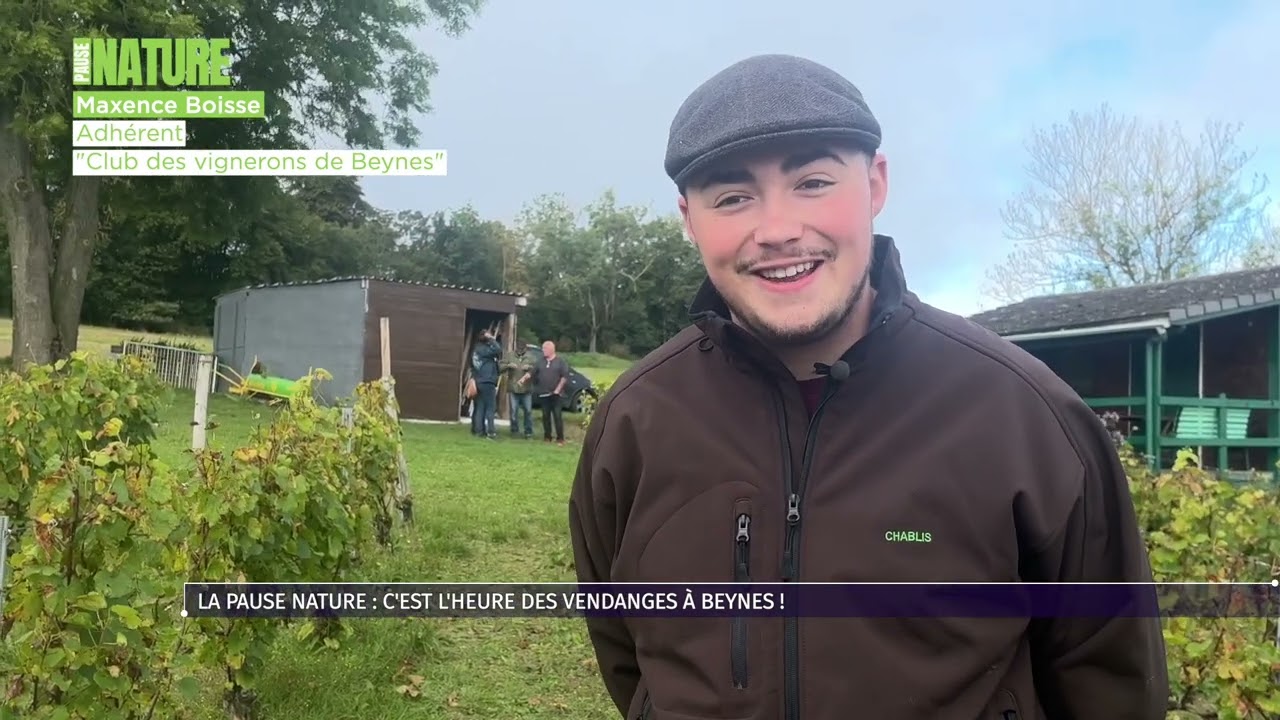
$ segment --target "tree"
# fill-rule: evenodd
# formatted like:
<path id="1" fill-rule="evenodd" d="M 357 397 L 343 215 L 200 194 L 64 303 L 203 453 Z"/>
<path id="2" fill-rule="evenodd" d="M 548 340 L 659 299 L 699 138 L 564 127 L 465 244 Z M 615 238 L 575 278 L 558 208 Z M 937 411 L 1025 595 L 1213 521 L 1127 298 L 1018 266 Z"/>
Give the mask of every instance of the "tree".
<path id="1" fill-rule="evenodd" d="M 672 214 L 649 221 L 645 231 L 651 239 L 655 263 L 641 282 L 640 296 L 644 299 L 644 312 L 647 322 L 635 322 L 628 330 L 626 343 L 632 348 L 652 348 L 660 345 L 691 322 L 689 312 L 691 304 L 706 275 L 702 260 L 696 247 L 685 235 L 683 221 L 679 215 Z"/>
<path id="2" fill-rule="evenodd" d="M 562 340 L 566 334 L 575 334 L 586 329 L 577 327 L 576 319 L 582 309 L 582 304 L 569 289 L 574 283 L 573 277 L 578 271 L 578 259 L 574 257 L 572 249 L 579 231 L 576 214 L 562 194 L 543 194 L 525 204 L 515 224 L 515 233 L 521 244 L 526 261 L 527 292 L 533 297 L 530 306 L 521 318 L 521 328 L 545 339 Z"/>
<path id="3" fill-rule="evenodd" d="M 1248 246 L 1241 263 L 1244 268 L 1255 269 L 1280 265 L 1280 215 L 1275 218 L 1263 217 L 1254 240 Z"/>
<path id="4" fill-rule="evenodd" d="M 1209 121 L 1197 139 L 1187 138 L 1177 125 L 1144 124 L 1135 118 L 1116 116 L 1105 106 L 1091 114 L 1071 113 L 1068 122 L 1035 132 L 1027 145 L 1030 158 L 1026 168 L 1029 186 L 1011 200 L 1002 214 L 1014 251 L 988 274 L 991 295 L 1009 303 L 1030 295 L 1086 290 L 1171 280 L 1239 266 L 1255 234 L 1266 179 L 1246 177 L 1246 167 L 1254 155 L 1235 146 L 1239 127 Z"/>
<path id="5" fill-rule="evenodd" d="M 688 267 L 702 269 L 692 245 L 683 241 L 680 220 L 673 216 L 649 218 L 645 209 L 618 205 L 614 191 L 607 191 L 585 210 L 585 224 L 579 224 L 577 216 L 561 196 L 542 196 L 526 207 L 518 221 L 519 235 L 525 239 L 529 282 L 535 299 L 528 313 L 530 324 L 548 337 L 584 340 L 585 350 L 651 348 L 664 341 L 671 327 L 672 306 L 685 304 L 691 295 Z M 682 309 L 682 321 L 687 324 L 688 316 Z"/>
<path id="6" fill-rule="evenodd" d="M 396 254 L 394 275 L 399 280 L 422 281 L 485 289 L 504 289 L 506 229 L 501 222 L 484 220 L 470 205 L 450 213 L 438 212 L 428 216 L 415 211 L 406 211 L 399 214 L 396 225 L 402 240 Z"/>
<path id="7" fill-rule="evenodd" d="M 192 15 L 173 13 L 171 4 L 160 0 L 139 0 L 124 8 L 81 0 L 21 1 L 0 3 L 0 215 L 4 218 L 12 270 L 13 358 L 16 370 L 32 362 L 43 363 L 74 350 L 85 284 L 98 232 L 100 177 L 70 177 L 70 64 L 68 56 L 74 37 L 95 34 L 98 27 L 113 35 L 178 36 L 194 34 L 197 28 Z"/>
<path id="8" fill-rule="evenodd" d="M 111 179 L 70 176 L 70 51 L 73 37 L 125 37 L 190 36 L 229 37 L 233 43 L 232 70 L 235 88 L 263 90 L 269 115 L 265 122 L 194 123 L 193 137 L 205 132 L 221 139 L 213 147 L 304 148 L 317 133 L 336 133 L 351 147 L 384 148 L 388 141 L 407 147 L 418 139 L 413 114 L 429 111 L 428 86 L 437 69 L 429 57 L 415 48 L 406 33 L 434 20 L 449 34 L 463 33 L 484 0 L 420 0 L 421 4 L 389 0 L 375 0 L 354 4 L 338 0 L 194 0 L 179 13 L 166 0 L 132 0 L 127 4 L 72 0 L 10 0 L 0 3 L 0 211 L 8 238 L 12 272 L 14 368 L 49 362 L 75 350 L 89 268 L 100 231 L 100 191 Z M 197 192 L 208 190 L 197 183 L 184 186 Z"/>

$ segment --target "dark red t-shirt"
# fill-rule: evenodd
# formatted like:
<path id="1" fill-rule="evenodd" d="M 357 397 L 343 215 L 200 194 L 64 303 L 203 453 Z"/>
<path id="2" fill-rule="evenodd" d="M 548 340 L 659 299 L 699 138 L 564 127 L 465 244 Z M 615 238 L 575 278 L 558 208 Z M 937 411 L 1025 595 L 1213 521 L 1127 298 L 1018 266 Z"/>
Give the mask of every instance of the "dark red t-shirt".
<path id="1" fill-rule="evenodd" d="M 810 417 L 813 417 L 821 400 L 827 381 L 827 377 L 819 377 L 798 382 Z"/>

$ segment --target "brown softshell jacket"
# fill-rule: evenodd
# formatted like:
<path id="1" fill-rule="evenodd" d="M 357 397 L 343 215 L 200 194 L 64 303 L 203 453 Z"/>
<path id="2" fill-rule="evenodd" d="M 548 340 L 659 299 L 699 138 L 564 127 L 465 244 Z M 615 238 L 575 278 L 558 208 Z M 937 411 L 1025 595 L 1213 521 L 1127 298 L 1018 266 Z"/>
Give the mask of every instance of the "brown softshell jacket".
<path id="1" fill-rule="evenodd" d="M 699 319 L 620 377 L 592 420 L 572 491 L 569 523 L 580 582 L 977 581 L 1151 581 L 1150 570 L 1122 467 L 1100 420 L 1063 381 L 1027 353 L 972 323 L 924 304 L 907 291 L 893 241 L 878 235 L 872 277 L 877 293 L 872 330 L 842 357 L 851 370 L 843 382 L 829 381 L 827 397 L 810 422 L 798 385 L 782 364 L 736 327 L 708 283 L 693 307 Z M 624 718 L 779 720 L 1163 720 L 1169 689 L 1159 619 L 759 618 L 591 619 L 588 626 L 606 688 Z"/>

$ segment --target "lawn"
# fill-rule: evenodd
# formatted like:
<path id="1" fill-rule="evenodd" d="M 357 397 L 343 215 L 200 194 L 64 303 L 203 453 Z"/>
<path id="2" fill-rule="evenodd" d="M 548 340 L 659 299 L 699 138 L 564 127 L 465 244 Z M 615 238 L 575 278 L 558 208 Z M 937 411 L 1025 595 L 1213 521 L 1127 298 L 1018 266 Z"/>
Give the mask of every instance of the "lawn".
<path id="1" fill-rule="evenodd" d="M 601 718 L 617 714 L 605 695 L 581 620 L 518 618 L 510 619 L 384 619 L 351 621 L 355 632 L 338 651 L 312 651 L 288 634 L 280 641 L 260 695 L 262 720 L 293 719 L 383 718 L 393 720 L 456 718 Z M 566 506 L 578 445 L 560 447 L 502 437 L 496 442 L 474 440 L 465 426 L 405 424 L 405 448 L 415 499 L 415 525 L 403 531 L 396 552 L 376 557 L 363 572 L 364 579 L 383 581 L 572 581 Z M 255 402 L 216 396 L 211 404 L 210 446 L 235 446 L 270 410 Z M 188 464 L 192 394 L 180 391 L 158 430 L 157 449 L 169 463 Z M 199 718 L 223 718 L 216 701 L 217 681 L 211 676 Z M 423 677 L 418 698 L 396 692 L 410 674 Z"/>
<path id="2" fill-rule="evenodd" d="M 137 337 L 144 337 L 149 340 L 163 339 L 170 342 L 189 343 L 206 350 L 212 349 L 212 339 L 207 336 L 193 336 L 173 334 L 158 334 L 94 326 L 82 325 L 78 336 L 78 349 L 105 354 L 109 352 L 110 346 Z M 0 358 L 11 357 L 12 318 L 0 317 Z"/>
<path id="3" fill-rule="evenodd" d="M 607 383 L 612 384 L 620 374 L 630 367 L 632 361 L 608 355 L 594 353 L 574 353 L 568 352 L 563 354 L 571 366 L 586 375 L 593 383 L 600 384 Z"/>

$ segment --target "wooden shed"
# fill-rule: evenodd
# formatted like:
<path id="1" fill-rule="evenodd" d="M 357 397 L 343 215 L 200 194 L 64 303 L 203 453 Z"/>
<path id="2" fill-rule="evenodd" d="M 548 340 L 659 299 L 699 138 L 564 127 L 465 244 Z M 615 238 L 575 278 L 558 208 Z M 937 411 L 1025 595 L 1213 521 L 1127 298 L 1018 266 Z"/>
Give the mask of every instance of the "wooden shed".
<path id="1" fill-rule="evenodd" d="M 517 310 L 527 305 L 527 298 L 517 293 L 368 277 L 346 277 L 304 282 L 253 286 L 227 293 L 216 299 L 213 343 L 220 363 L 244 375 L 258 362 L 267 375 L 297 378 L 321 367 L 334 377 L 319 389 L 325 400 L 334 401 L 350 395 L 357 384 L 382 376 L 382 318 L 387 318 L 391 369 L 403 419 L 458 421 L 464 403 L 463 389 L 469 367 L 470 352 L 481 328 L 495 329 L 505 350 L 510 350 L 515 339 Z M 225 380 L 219 380 L 219 389 L 225 389 Z M 507 405 L 500 400 L 499 411 Z"/>

